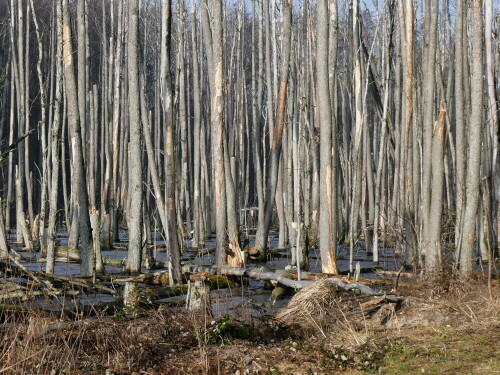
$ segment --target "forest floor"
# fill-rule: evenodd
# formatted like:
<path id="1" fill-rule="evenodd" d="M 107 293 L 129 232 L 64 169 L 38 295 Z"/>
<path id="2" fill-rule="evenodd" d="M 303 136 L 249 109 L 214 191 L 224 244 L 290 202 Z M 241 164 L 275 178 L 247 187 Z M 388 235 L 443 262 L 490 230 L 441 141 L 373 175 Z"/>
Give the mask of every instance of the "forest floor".
<path id="1" fill-rule="evenodd" d="M 278 312 L 258 319 L 225 315 L 215 318 L 203 313 L 189 313 L 172 304 L 157 304 L 132 313 L 118 308 L 111 311 L 100 311 L 92 318 L 61 317 L 56 314 L 30 310 L 3 310 L 1 314 L 0 373 L 42 374 L 260 374 L 267 375 L 290 374 L 415 374 L 420 373 L 457 374 L 500 374 L 500 281 L 494 279 L 490 290 L 485 280 L 481 278 L 463 283 L 447 280 L 431 284 L 422 279 L 399 283 L 398 294 L 406 298 L 398 304 L 379 304 L 380 299 L 360 299 L 354 294 L 321 287 L 315 291 L 332 297 L 319 299 L 315 295 L 300 292 Z"/>

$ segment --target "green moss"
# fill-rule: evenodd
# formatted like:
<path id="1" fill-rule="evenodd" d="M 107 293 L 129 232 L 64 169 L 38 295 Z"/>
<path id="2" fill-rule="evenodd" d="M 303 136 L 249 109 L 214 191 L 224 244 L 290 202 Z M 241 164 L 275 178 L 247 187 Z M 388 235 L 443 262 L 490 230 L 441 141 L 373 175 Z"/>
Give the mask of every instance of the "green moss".
<path id="1" fill-rule="evenodd" d="M 175 285 L 171 287 L 170 292 L 169 294 L 172 296 L 177 296 L 187 294 L 188 288 L 188 286 L 184 284 L 178 284 L 180 285 Z"/>
<path id="2" fill-rule="evenodd" d="M 206 343 L 211 343 L 226 342 L 234 339 L 252 341 L 258 341 L 260 337 L 258 330 L 253 326 L 236 320 L 229 315 L 226 314 L 214 321 L 213 320 L 207 330 L 201 333 Z"/>
<path id="3" fill-rule="evenodd" d="M 66 246 L 57 246 L 59 247 L 55 247 L 55 251 L 67 251 L 71 252 L 80 253 L 80 250 L 76 248 L 70 248 Z"/>
<path id="4" fill-rule="evenodd" d="M 237 285 L 233 281 L 229 279 L 225 276 L 215 275 L 211 276 L 210 276 L 206 282 L 207 286 L 211 289 L 220 289 L 233 288 Z"/>

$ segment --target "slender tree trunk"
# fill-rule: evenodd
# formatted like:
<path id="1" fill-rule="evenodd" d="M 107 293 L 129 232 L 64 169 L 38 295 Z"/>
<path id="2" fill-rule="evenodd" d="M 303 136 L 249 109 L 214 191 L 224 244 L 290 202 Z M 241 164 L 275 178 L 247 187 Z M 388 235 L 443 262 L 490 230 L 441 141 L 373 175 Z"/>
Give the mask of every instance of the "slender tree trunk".
<path id="1" fill-rule="evenodd" d="M 52 171 L 50 187 L 49 210 L 49 214 L 47 235 L 46 273 L 54 273 L 55 253 L 55 240 L 57 235 L 56 228 L 57 210 L 59 182 L 60 154 L 60 137 L 62 88 L 63 84 L 62 75 L 62 31 L 61 27 L 62 23 L 62 19 L 61 2 L 57 0 L 56 5 L 57 44 L 56 61 L 56 73 L 54 113 L 54 119 L 51 128 L 51 140 L 52 144 L 51 149 Z"/>
<path id="2" fill-rule="evenodd" d="M 456 159 L 455 174 L 456 196 L 456 209 L 455 242 L 457 250 L 460 246 L 461 234 L 463 218 L 463 211 L 465 200 L 465 174 L 466 164 L 465 115 L 464 84 L 466 85 L 464 77 L 464 60 L 467 60 L 467 49 L 464 49 L 464 45 L 463 41 L 466 15 L 466 8 L 463 0 L 456 0 L 455 28 L 455 57 L 454 61 L 455 79 L 455 128 L 456 150 L 455 161 Z M 460 257 L 458 251 L 456 261 L 458 262 Z"/>
<path id="3" fill-rule="evenodd" d="M 88 277 L 92 275 L 94 270 L 94 258 L 91 232 L 87 188 L 87 181 L 82 145 L 81 130 L 79 113 L 77 87 L 75 78 L 71 30 L 71 26 L 68 0 L 62 0 L 63 21 L 62 27 L 63 60 L 65 88 L 67 100 L 67 115 L 71 138 L 71 145 L 73 152 L 74 173 L 72 180 L 72 192 L 75 198 L 75 209 L 78 210 L 79 224 L 79 235 L 81 255 L 81 276 Z"/>
<path id="4" fill-rule="evenodd" d="M 257 232 L 255 246 L 262 258 L 267 246 L 267 242 L 271 221 L 273 202 L 275 197 L 279 167 L 279 163 L 282 145 L 282 138 L 285 121 L 287 93 L 291 45 L 292 9 L 292 0 L 283 0 L 283 15 L 282 36 L 283 40 L 282 49 L 282 58 L 280 70 L 280 84 L 277 102 L 276 117 L 270 150 L 270 163 L 265 196 L 265 215 L 264 226 L 262 230 Z"/>
<path id="5" fill-rule="evenodd" d="M 128 74 L 128 100 L 130 133 L 128 166 L 129 190 L 130 194 L 129 198 L 130 202 L 128 215 L 129 219 L 128 223 L 129 239 L 127 263 L 127 272 L 132 274 L 139 273 L 141 268 L 143 240 L 142 239 L 142 207 L 143 203 L 142 198 L 142 161 L 141 138 L 141 126 L 139 96 L 138 47 L 138 34 L 139 0 L 128 0 L 128 36 L 127 40 Z"/>
<path id="6" fill-rule="evenodd" d="M 432 5 L 426 8 L 426 18 L 429 18 L 429 28 L 425 38 L 428 44 L 426 67 L 428 71 L 424 77 L 423 88 L 424 103 L 423 110 L 423 124 L 424 128 L 423 151 L 423 155 L 427 155 L 423 160 L 422 208 L 422 216 L 423 222 L 420 249 L 421 254 L 424 254 L 426 258 L 426 270 L 431 271 L 436 265 L 433 260 L 438 259 L 437 249 L 432 242 L 436 239 L 431 237 L 429 231 L 431 223 L 432 211 L 431 203 L 432 191 L 432 169 L 433 157 L 428 157 L 432 154 L 434 113 L 435 103 L 435 92 L 436 78 L 435 74 L 436 64 L 437 31 L 438 11 L 438 0 L 433 0 Z"/>
<path id="7" fill-rule="evenodd" d="M 167 0 L 162 4 L 161 45 L 160 68 L 161 94 L 162 99 L 165 139 L 165 178 L 166 213 L 168 225 L 168 230 L 165 232 L 167 249 L 172 267 L 172 272 L 174 280 L 181 280 L 180 255 L 180 250 L 178 246 L 177 229 L 177 220 L 175 200 L 175 183 L 176 175 L 175 170 L 174 135 L 173 110 L 173 99 L 171 69 L 171 48 L 172 30 L 171 26 L 172 20 L 172 7 L 171 0 Z"/>
<path id="8" fill-rule="evenodd" d="M 333 184 L 334 180 L 332 164 L 332 139 L 335 135 L 332 131 L 332 112 L 330 96 L 329 75 L 328 64 L 336 64 L 336 61 L 328 61 L 329 33 L 329 21 L 335 22 L 336 20 L 329 20 L 328 5 L 336 8 L 336 0 L 328 4 L 326 0 L 318 0 L 317 9 L 317 87 L 320 122 L 320 213 L 319 232 L 320 248 L 322 263 L 322 272 L 326 273 L 337 274 L 336 257 L 336 249 L 337 239 L 333 237 L 334 232 L 336 213 L 333 206 L 333 196 L 337 193 L 333 191 Z M 331 12 L 337 14 L 336 10 Z"/>
<path id="9" fill-rule="evenodd" d="M 476 220 L 478 211 L 478 207 L 480 179 L 481 152 L 483 108 L 483 0 L 471 0 L 472 22 L 472 28 L 470 40 L 471 44 L 471 96 L 472 100 L 471 104 L 470 125 L 467 138 L 469 144 L 467 158 L 466 189 L 466 201 L 464 209 L 460 248 L 458 250 L 460 253 L 460 274 L 464 277 L 469 277 L 472 273 L 472 262 L 473 248 L 475 241 Z"/>

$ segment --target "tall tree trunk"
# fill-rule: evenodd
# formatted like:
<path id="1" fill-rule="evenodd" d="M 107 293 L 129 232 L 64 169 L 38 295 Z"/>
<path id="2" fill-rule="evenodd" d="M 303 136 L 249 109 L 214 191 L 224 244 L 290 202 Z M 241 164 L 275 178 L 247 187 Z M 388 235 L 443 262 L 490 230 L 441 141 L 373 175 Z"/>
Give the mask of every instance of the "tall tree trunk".
<path id="1" fill-rule="evenodd" d="M 128 66 L 128 90 L 129 126 L 130 128 L 128 170 L 130 199 L 128 224 L 129 238 L 127 265 L 127 272 L 132 274 L 139 273 L 141 268 L 142 252 L 143 243 L 142 238 L 142 207 L 143 203 L 142 198 L 142 161 L 141 138 L 141 126 L 139 96 L 138 45 L 138 34 L 139 0 L 128 0 L 128 33 L 127 44 Z"/>
<path id="2" fill-rule="evenodd" d="M 334 178 L 332 164 L 332 137 L 336 136 L 332 131 L 332 112 L 330 96 L 329 73 L 329 64 L 336 64 L 336 61 L 328 61 L 329 33 L 329 21 L 333 23 L 331 27 L 335 27 L 336 19 L 329 20 L 329 15 L 328 6 L 336 8 L 336 0 L 332 1 L 328 4 L 326 0 L 318 0 L 317 7 L 317 75 L 318 111 L 320 115 L 320 194 L 320 211 L 319 234 L 320 248 L 322 264 L 322 272 L 326 273 L 337 274 L 336 255 L 337 239 L 333 237 L 336 224 L 336 213 L 333 206 L 333 196 L 337 193 L 333 191 Z M 336 15 L 336 9 L 331 13 Z"/>
<path id="3" fill-rule="evenodd" d="M 423 88 L 424 103 L 423 110 L 423 124 L 424 128 L 423 151 L 423 155 L 427 155 L 423 160 L 422 210 L 422 218 L 423 222 L 421 238 L 420 251 L 426 258 L 426 270 L 429 271 L 436 266 L 433 260 L 439 258 L 435 252 L 438 250 L 432 242 L 436 239 L 430 237 L 430 230 L 432 211 L 431 203 L 432 189 L 432 168 L 433 158 L 432 156 L 434 111 L 435 105 L 435 93 L 436 77 L 435 73 L 436 65 L 437 27 L 439 9 L 438 4 L 438 0 L 433 0 L 431 5 L 426 8 L 426 16 L 429 20 L 429 28 L 426 37 L 428 47 L 426 56 L 427 58 L 426 64 L 427 72 L 424 77 Z"/>
<path id="4" fill-rule="evenodd" d="M 172 267 L 172 272 L 174 280 L 181 280 L 180 255 L 180 250 L 178 246 L 177 229 L 177 220 L 175 200 L 175 182 L 176 178 L 174 145 L 173 100 L 171 69 L 170 65 L 172 61 L 171 54 L 172 24 L 172 7 L 171 0 L 167 0 L 162 3 L 161 46 L 160 74 L 161 86 L 161 91 L 165 132 L 165 180 L 166 212 L 168 227 L 166 234 L 166 241 L 167 249 Z"/>
<path id="5" fill-rule="evenodd" d="M 464 49 L 464 45 L 463 41 L 466 16 L 467 11 L 463 0 L 456 0 L 455 28 L 455 57 L 454 61 L 455 81 L 455 128 L 456 150 L 455 161 L 456 159 L 455 172 L 456 198 L 456 207 L 455 244 L 457 250 L 460 246 L 461 234 L 463 218 L 463 210 L 465 202 L 465 186 L 466 154 L 465 125 L 465 111 L 464 88 L 465 82 L 469 78 L 464 76 L 464 60 L 467 60 L 467 48 Z M 458 262 L 460 257 L 458 251 L 456 261 Z"/>
<path id="6" fill-rule="evenodd" d="M 67 100 L 67 115 L 71 138 L 71 145 L 73 152 L 74 174 L 72 180 L 72 192 L 75 197 L 75 209 L 78 210 L 79 238 L 81 254 L 81 273 L 82 277 L 88 277 L 93 274 L 94 266 L 94 258 L 90 223 L 86 172 L 83 154 L 77 90 L 74 67 L 70 17 L 68 0 L 62 0 L 63 21 L 62 27 L 63 60 L 65 88 Z"/>
<path id="7" fill-rule="evenodd" d="M 280 82 L 276 112 L 276 117 L 270 150 L 270 163 L 265 194 L 265 217 L 263 229 L 257 232 L 255 246 L 259 253 L 262 258 L 267 246 L 267 241 L 270 228 L 273 204 L 275 196 L 279 169 L 279 162 L 281 153 L 283 129 L 285 124 L 286 106 L 287 91 L 291 48 L 292 8 L 292 0 L 283 0 L 282 51 L 282 59 L 280 69 Z"/>
<path id="8" fill-rule="evenodd" d="M 54 273 L 55 257 L 55 241 L 57 233 L 56 228 L 57 210 L 59 182 L 60 154 L 60 137 L 62 88 L 63 83 L 62 76 L 62 31 L 61 27 L 62 23 L 61 1 L 56 1 L 57 48 L 56 56 L 55 93 L 54 117 L 50 132 L 51 136 L 50 141 L 52 142 L 51 151 L 52 171 L 50 187 L 49 210 L 49 214 L 47 235 L 46 273 Z"/>
<path id="9" fill-rule="evenodd" d="M 475 241 L 476 220 L 478 211 L 478 203 L 480 192 L 480 175 L 483 114 L 483 13 L 483 0 L 471 0 L 472 22 L 472 28 L 470 40 L 471 46 L 471 102 L 470 125 L 468 135 L 469 144 L 467 158 L 466 189 L 466 201 L 464 209 L 463 222 L 461 233 L 461 245 L 458 250 L 460 253 L 460 274 L 464 277 L 469 277 L 472 273 L 472 264 L 473 248 Z"/>

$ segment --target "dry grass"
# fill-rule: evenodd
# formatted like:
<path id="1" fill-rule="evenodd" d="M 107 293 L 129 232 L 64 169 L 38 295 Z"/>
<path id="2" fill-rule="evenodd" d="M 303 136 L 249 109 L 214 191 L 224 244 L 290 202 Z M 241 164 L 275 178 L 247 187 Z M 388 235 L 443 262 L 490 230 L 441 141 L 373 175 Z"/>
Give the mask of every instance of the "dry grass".
<path id="1" fill-rule="evenodd" d="M 33 312 L 23 317 L 5 317 L 1 330 L 0 373 L 33 374 L 57 374 L 61 373 L 82 374 L 101 374 L 106 370 L 118 373 L 129 373 L 143 369 L 156 368 L 162 364 L 157 361 L 177 346 L 192 345 L 194 341 L 189 324 L 181 317 L 176 317 L 171 312 L 152 310 L 147 315 L 132 319 L 115 318 L 95 319 L 86 319 L 77 321 L 59 320 L 40 312 Z"/>
<path id="2" fill-rule="evenodd" d="M 370 297 L 357 294 L 352 291 L 346 291 L 323 280 L 320 280 L 304 288 L 295 295 L 286 307 L 277 312 L 276 319 L 282 324 L 292 327 L 299 327 L 302 331 L 313 335 L 318 333 L 327 341 L 353 348 L 366 343 L 372 329 L 378 329 L 388 321 L 397 308 L 395 303 L 384 303 L 384 297 Z"/>
<path id="3" fill-rule="evenodd" d="M 221 339 L 209 340 L 215 329 L 223 330 L 222 321 L 213 322 L 209 316 L 182 313 L 173 309 L 161 308 L 144 311 L 132 318 L 116 314 L 112 317 L 72 320 L 34 311 L 2 312 L 0 330 L 0 373 L 31 374 L 127 374 L 135 373 L 152 374 L 233 374 L 247 370 L 256 374 L 288 374 L 333 373 L 362 374 L 381 369 L 382 373 L 416 373 L 422 369 L 439 369 L 442 360 L 453 374 L 473 368 L 482 369 L 478 373 L 498 370 L 498 360 L 488 359 L 495 345 L 492 340 L 500 339 L 500 285 L 494 281 L 491 299 L 484 280 L 465 282 L 450 282 L 445 287 L 423 281 L 400 286 L 400 292 L 409 298 L 400 305 L 382 303 L 375 298 L 364 297 L 340 289 L 323 281 L 318 281 L 295 295 L 287 307 L 277 314 L 276 321 L 253 328 L 262 340 L 258 341 L 227 336 Z M 249 326 L 240 325 L 237 331 L 252 330 Z M 233 332 L 238 320 L 230 320 Z M 409 366 L 402 366 L 400 361 L 409 361 Z M 447 352 L 443 354 L 440 348 L 446 348 Z M 299 328 L 285 328 L 280 325 Z"/>

